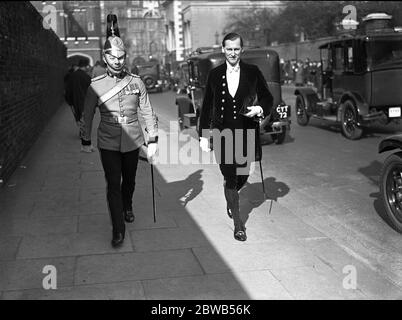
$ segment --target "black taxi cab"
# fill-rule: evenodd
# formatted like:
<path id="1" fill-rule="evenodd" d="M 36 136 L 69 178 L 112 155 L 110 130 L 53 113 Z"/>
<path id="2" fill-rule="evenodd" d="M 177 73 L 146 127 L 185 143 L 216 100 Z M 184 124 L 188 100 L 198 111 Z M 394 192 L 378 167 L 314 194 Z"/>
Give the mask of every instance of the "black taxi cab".
<path id="1" fill-rule="evenodd" d="M 299 88 L 295 89 L 296 101 L 295 105 L 297 122 L 302 126 L 306 126 L 311 118 L 317 118 L 334 122 L 340 124 L 342 134 L 347 138 L 353 140 L 361 138 L 364 128 L 372 124 L 377 123 L 385 125 L 391 122 L 399 121 L 402 117 L 402 91 L 400 87 L 402 80 L 402 33 L 387 25 L 381 24 L 377 21 L 388 21 L 387 15 L 381 14 L 367 15 L 365 22 L 376 22 L 375 28 L 368 28 L 341 36 L 320 46 L 321 60 L 321 82 L 317 91 L 310 87 Z"/>

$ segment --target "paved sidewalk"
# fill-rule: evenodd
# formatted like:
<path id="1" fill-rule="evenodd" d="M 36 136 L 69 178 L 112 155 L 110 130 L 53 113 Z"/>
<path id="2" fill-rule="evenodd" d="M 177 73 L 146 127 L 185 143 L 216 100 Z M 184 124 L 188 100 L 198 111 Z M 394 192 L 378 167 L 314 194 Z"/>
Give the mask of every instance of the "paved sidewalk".
<path id="1" fill-rule="evenodd" d="M 324 218 L 318 202 L 307 205 L 289 193 L 285 184 L 275 180 L 275 171 L 264 170 L 268 193 L 282 200 L 274 203 L 269 215 L 270 201 L 263 201 L 258 172 L 251 176 L 249 182 L 241 192 L 241 208 L 243 217 L 247 222 L 248 240 L 243 243 L 234 240 L 232 221 L 226 215 L 221 176 L 216 165 L 157 165 L 155 170 L 157 211 L 157 223 L 153 223 L 150 172 L 149 164 L 140 161 L 134 198 L 135 223 L 127 225 L 126 241 L 120 249 L 113 249 L 110 244 L 111 229 L 105 196 L 105 183 L 98 153 L 88 154 L 80 153 L 80 143 L 70 110 L 67 106 L 62 106 L 46 128 L 20 167 L 0 193 L 0 299 L 369 299 L 402 298 L 401 286 L 378 273 L 332 239 L 330 235 L 308 223 L 308 217 L 317 221 Z M 45 290 L 41 284 L 45 275 L 42 271 L 47 264 L 57 268 L 57 290 Z M 356 267 L 358 278 L 356 290 L 344 289 L 344 266 Z M 303 219 L 298 216 L 301 206 L 310 214 Z"/>

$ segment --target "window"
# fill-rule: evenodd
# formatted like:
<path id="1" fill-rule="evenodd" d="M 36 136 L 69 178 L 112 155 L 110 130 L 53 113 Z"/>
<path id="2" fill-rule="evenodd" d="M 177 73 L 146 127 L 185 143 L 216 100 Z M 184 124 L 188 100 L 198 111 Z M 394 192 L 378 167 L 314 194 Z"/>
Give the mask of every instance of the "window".
<path id="1" fill-rule="evenodd" d="M 343 70 L 344 68 L 344 50 L 343 46 L 337 46 L 333 49 L 335 49 L 334 55 L 335 53 L 334 60 L 334 66 L 333 64 L 334 70 Z"/>
<path id="2" fill-rule="evenodd" d="M 351 44 L 346 47 L 346 70 L 349 71 L 354 71 L 354 62 L 353 49 L 352 44 Z"/>
<path id="3" fill-rule="evenodd" d="M 90 21 L 89 23 L 88 21 L 88 31 L 94 31 L 94 22 Z"/>

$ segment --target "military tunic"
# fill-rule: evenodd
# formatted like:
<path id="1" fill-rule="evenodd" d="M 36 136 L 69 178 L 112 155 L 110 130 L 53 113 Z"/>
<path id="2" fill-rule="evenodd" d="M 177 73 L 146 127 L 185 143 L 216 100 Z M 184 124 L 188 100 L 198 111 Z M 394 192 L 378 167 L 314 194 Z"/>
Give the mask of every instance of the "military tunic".
<path id="1" fill-rule="evenodd" d="M 112 76 L 107 73 L 93 79 L 86 95 L 84 109 L 84 134 L 83 139 L 87 141 L 91 140 L 92 123 L 96 107 L 99 107 L 101 119 L 98 129 L 97 140 L 97 148 L 114 151 L 127 152 L 137 149 L 146 142 L 151 142 L 157 140 L 157 127 L 158 129 L 157 117 L 153 111 L 145 85 L 139 76 L 124 71 L 120 76 Z M 131 77 L 130 82 L 125 88 L 103 103 L 98 99 L 101 97 L 115 86 L 118 82 L 122 81 L 125 77 Z M 145 122 L 145 128 L 142 128 L 139 121 L 139 112 Z M 148 138 L 144 138 L 147 134 Z"/>

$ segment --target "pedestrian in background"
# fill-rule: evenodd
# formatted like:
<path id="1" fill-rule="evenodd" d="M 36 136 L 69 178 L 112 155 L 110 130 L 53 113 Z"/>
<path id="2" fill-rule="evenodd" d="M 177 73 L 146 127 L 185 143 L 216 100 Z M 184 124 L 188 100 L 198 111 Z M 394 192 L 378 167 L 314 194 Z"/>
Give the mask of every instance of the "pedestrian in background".
<path id="1" fill-rule="evenodd" d="M 98 129 L 97 142 L 107 185 L 107 202 L 112 224 L 112 247 L 118 247 L 123 243 L 125 235 L 125 222 L 132 223 L 135 219 L 132 206 L 132 199 L 135 187 L 135 181 L 140 148 L 146 141 L 148 148 L 148 158 L 152 161 L 157 149 L 157 118 L 152 108 L 146 88 L 139 76 L 131 74 L 125 69 L 126 57 L 126 50 L 123 42 L 119 35 L 116 16 L 111 14 L 107 16 L 107 39 L 104 45 L 103 58 L 107 66 L 107 72 L 93 79 L 85 98 L 84 121 L 84 131 L 81 148 L 83 152 L 92 152 L 91 136 L 93 117 L 98 106 L 101 120 Z M 148 136 L 145 140 L 138 118 L 138 112 L 142 115 Z"/>
<path id="2" fill-rule="evenodd" d="M 227 204 L 227 213 L 234 223 L 234 238 L 239 241 L 246 241 L 247 237 L 244 222 L 240 219 L 239 196 L 239 190 L 246 184 L 249 174 L 243 169 L 249 169 L 250 162 L 255 160 L 255 154 L 249 154 L 248 145 L 255 145 L 254 151 L 261 152 L 258 129 L 259 124 L 255 117 L 265 117 L 270 114 L 273 102 L 273 97 L 268 88 L 266 80 L 257 66 L 245 63 L 240 59 L 243 52 L 243 41 L 240 35 L 235 33 L 228 33 L 222 41 L 222 48 L 226 61 L 219 66 L 213 69 L 209 73 L 200 116 L 200 146 L 203 151 L 210 151 L 208 133 L 211 127 L 221 132 L 225 131 L 231 133 L 231 138 L 218 141 L 214 135 L 213 147 L 217 161 L 224 179 L 224 193 Z M 254 135 L 249 135 L 250 131 L 254 131 Z"/>
<path id="3" fill-rule="evenodd" d="M 104 74 L 106 71 L 104 64 L 98 60 L 95 64 L 92 70 L 92 72 L 91 77 L 94 78 Z"/>
<path id="4" fill-rule="evenodd" d="M 82 138 L 82 127 L 83 123 L 82 116 L 84 105 L 85 96 L 88 88 L 91 83 L 91 77 L 87 74 L 88 66 L 88 61 L 84 59 L 81 59 L 78 64 L 78 69 L 70 74 L 68 77 L 66 87 L 66 100 L 71 107 L 77 127 L 79 128 L 79 137 Z"/>

